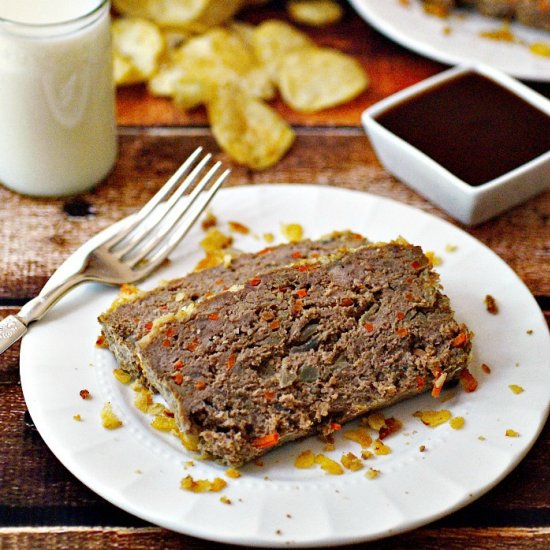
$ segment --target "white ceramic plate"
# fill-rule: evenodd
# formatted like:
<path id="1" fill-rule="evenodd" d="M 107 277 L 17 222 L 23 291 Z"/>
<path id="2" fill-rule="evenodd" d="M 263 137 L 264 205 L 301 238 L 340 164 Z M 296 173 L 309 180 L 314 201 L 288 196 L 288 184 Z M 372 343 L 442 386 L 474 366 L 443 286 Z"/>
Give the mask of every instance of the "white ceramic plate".
<path id="1" fill-rule="evenodd" d="M 260 185 L 221 190 L 212 206 L 222 225 L 229 220 L 241 221 L 259 235 L 269 231 L 280 236 L 280 223 L 300 222 L 307 236 L 316 237 L 336 229 L 350 228 L 376 240 L 388 240 L 401 235 L 444 259 L 439 271 L 458 318 L 475 331 L 473 370 L 480 383 L 477 391 L 468 395 L 459 390 L 443 406 L 427 395 L 394 406 L 386 413 L 402 420 L 404 429 L 386 440 L 394 452 L 365 461 L 365 469 L 333 477 L 316 468 L 300 471 L 292 465 L 297 454 L 307 448 L 320 453 L 322 445 L 315 437 L 289 445 L 266 456 L 263 467 L 252 464 L 242 469 L 242 478 L 229 480 L 223 494 L 233 501 L 230 505 L 220 503 L 220 493 L 196 494 L 179 489 L 180 478 L 189 473 L 197 480 L 224 476 L 225 468 L 210 462 L 197 460 L 173 438 L 149 428 L 147 417 L 132 406 L 132 390 L 116 381 L 111 372 L 115 365 L 109 351 L 94 347 L 100 329 L 95 317 L 115 299 L 116 290 L 92 283 L 75 290 L 29 331 L 21 347 L 21 378 L 27 406 L 42 437 L 64 465 L 87 486 L 119 507 L 150 522 L 197 537 L 252 546 L 304 546 L 359 542 L 392 535 L 428 523 L 465 505 L 494 486 L 523 458 L 543 426 L 548 410 L 550 338 L 542 315 L 529 291 L 506 264 L 482 244 L 450 224 L 405 205 L 372 195 L 323 186 L 297 185 Z M 198 244 L 203 231 L 197 227 L 172 256 L 172 263 L 144 286 L 151 287 L 159 280 L 180 275 L 191 269 L 201 257 Z M 431 430 L 411 415 L 415 410 L 440 406 L 466 419 L 464 429 L 455 431 L 447 424 Z M 108 400 L 125 425 L 114 432 L 102 428 L 98 414 Z M 339 460 L 343 451 L 361 452 L 359 446 L 338 436 L 336 451 L 327 454 Z M 238 247 L 254 250 L 266 245 L 251 235 L 237 238 Z M 500 305 L 499 315 L 489 315 L 482 300 L 489 292 Z M 82 254 L 80 250 L 55 275 L 60 278 Z M 364 474 L 369 465 L 382 473 L 371 481 Z M 520 384 L 526 391 L 516 396 L 507 385 Z M 483 374 L 478 367 L 483 361 L 492 367 L 491 375 Z M 82 400 L 78 392 L 86 387 L 93 399 Z M 516 438 L 504 437 L 510 427 L 521 434 Z M 185 470 L 183 464 L 193 459 L 195 465 Z M 445 252 L 447 244 L 458 247 L 454 252 Z M 72 417 L 81 414 L 81 423 Z"/>
<path id="2" fill-rule="evenodd" d="M 512 43 L 487 39 L 480 36 L 480 32 L 499 29 L 502 25 L 501 21 L 470 11 L 463 10 L 444 19 L 428 15 L 423 11 L 420 0 L 413 0 L 406 6 L 398 0 L 349 0 L 356 10 L 364 19 L 378 30 L 405 47 L 437 61 L 453 65 L 477 62 L 492 66 L 518 78 L 537 81 L 550 81 L 550 58 L 539 56 L 531 53 L 526 45 L 538 42 L 550 43 L 550 33 L 546 31 L 527 27 L 513 22 L 510 27 L 515 36 L 524 43 Z M 446 27 L 452 29 L 449 34 L 443 33 Z"/>

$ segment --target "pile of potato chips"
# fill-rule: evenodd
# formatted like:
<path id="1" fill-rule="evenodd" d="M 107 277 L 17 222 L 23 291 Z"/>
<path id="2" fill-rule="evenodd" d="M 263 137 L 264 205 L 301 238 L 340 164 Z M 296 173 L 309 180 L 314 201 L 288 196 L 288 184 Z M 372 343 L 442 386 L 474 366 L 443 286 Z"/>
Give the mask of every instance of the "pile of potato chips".
<path id="1" fill-rule="evenodd" d="M 254 169 L 262 170 L 276 163 L 292 145 L 295 136 L 292 129 L 277 112 L 265 102 L 273 98 L 278 90 L 285 103 L 299 112 L 313 112 L 343 103 L 355 97 L 368 86 L 368 78 L 361 66 L 352 58 L 334 49 L 317 47 L 305 33 L 282 21 L 268 20 L 257 26 L 233 21 L 232 16 L 245 5 L 263 3 L 263 0 L 114 0 L 114 6 L 121 15 L 112 23 L 115 81 L 118 86 L 145 82 L 151 95 L 171 97 L 180 108 L 189 109 L 202 105 L 206 106 L 213 134 L 221 148 L 237 162 Z M 341 7 L 332 0 L 291 0 L 288 4 L 289 15 L 295 20 L 314 25 L 330 24 L 341 16 Z"/>

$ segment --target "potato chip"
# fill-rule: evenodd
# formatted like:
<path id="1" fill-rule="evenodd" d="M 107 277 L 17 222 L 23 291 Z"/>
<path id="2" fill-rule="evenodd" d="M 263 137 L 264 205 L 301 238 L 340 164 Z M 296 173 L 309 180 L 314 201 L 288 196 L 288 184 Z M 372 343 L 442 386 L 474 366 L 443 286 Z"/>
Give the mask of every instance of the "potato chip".
<path id="1" fill-rule="evenodd" d="M 189 27 L 196 32 L 203 32 L 210 28 L 224 23 L 230 19 L 247 3 L 246 0 L 211 0 L 198 18 L 197 17 Z"/>
<path id="2" fill-rule="evenodd" d="M 161 66 L 157 72 L 148 82 L 148 89 L 151 95 L 173 97 L 181 108 L 190 109 L 206 102 L 212 90 L 217 86 L 232 83 L 240 87 L 254 97 L 262 99 L 272 99 L 275 94 L 275 88 L 271 79 L 265 70 L 261 68 L 256 68 L 243 76 L 238 75 L 233 71 L 222 66 L 212 66 L 207 64 L 196 66 L 194 70 L 186 69 L 174 63 L 169 63 Z"/>
<path id="3" fill-rule="evenodd" d="M 273 77 L 277 75 L 281 59 L 288 53 L 294 50 L 314 45 L 310 38 L 306 35 L 285 22 L 277 20 L 268 20 L 261 24 L 256 28 L 252 38 L 252 43 L 257 59 L 267 67 Z"/>
<path id="4" fill-rule="evenodd" d="M 236 161 L 253 169 L 264 169 L 276 163 L 286 152 L 292 144 L 295 138 L 294 132 L 278 113 L 261 101 L 256 99 L 234 86 L 223 86 L 218 89 L 213 99 L 207 106 L 208 114 L 213 134 L 221 148 L 229 154 Z"/>
<path id="5" fill-rule="evenodd" d="M 164 0 L 113 0 L 113 4 L 119 13 L 127 15 L 147 18 L 163 26 L 183 26 L 191 24 L 194 20 L 198 19 L 207 7 L 211 0 L 173 0 L 168 2 Z"/>
<path id="6" fill-rule="evenodd" d="M 166 62 L 161 65 L 156 73 L 148 80 L 148 90 L 152 95 L 169 97 L 174 95 L 177 82 L 187 76 L 187 71 L 178 65 L 172 62 Z"/>
<path id="7" fill-rule="evenodd" d="M 241 82 L 241 87 L 251 95 L 254 97 L 266 100 L 273 99 L 276 91 L 274 83 L 267 69 L 263 67 L 255 67 L 243 76 Z"/>
<path id="8" fill-rule="evenodd" d="M 245 0 L 123 0 L 113 0 L 113 4 L 121 14 L 143 17 L 151 20 L 163 27 L 178 27 L 196 32 L 203 32 L 213 26 L 221 24 L 228 20 L 247 3 Z"/>
<path id="9" fill-rule="evenodd" d="M 114 81 L 117 86 L 120 85 L 131 84 L 140 82 L 141 78 L 138 72 L 129 60 L 115 51 L 113 51 L 113 69 Z"/>
<path id="10" fill-rule="evenodd" d="M 227 28 L 217 27 L 187 42 L 178 52 L 180 61 L 184 63 L 188 58 L 199 59 L 211 59 L 231 68 L 240 74 L 244 74 L 258 64 L 252 51 L 239 35 Z"/>
<path id="11" fill-rule="evenodd" d="M 298 23 L 319 27 L 331 24 L 337 22 L 342 18 L 343 12 L 341 5 L 333 0 L 292 0 L 287 3 L 287 10 L 289 15 L 292 20 Z"/>
<path id="12" fill-rule="evenodd" d="M 265 99 L 273 98 L 275 91 L 274 84 L 267 71 L 258 65 L 252 51 L 243 41 L 238 34 L 228 29 L 215 28 L 202 35 L 190 39 L 170 55 L 169 59 L 149 81 L 149 89 L 156 95 L 174 96 L 179 106 L 189 109 L 207 101 L 213 88 L 229 84 L 235 84 L 253 96 Z"/>
<path id="13" fill-rule="evenodd" d="M 112 25 L 113 48 L 115 55 L 115 75 L 117 84 L 129 84 L 147 80 L 156 70 L 159 58 L 165 47 L 164 39 L 158 28 L 151 22 L 141 18 L 128 17 L 115 20 Z"/>
<path id="14" fill-rule="evenodd" d="M 161 29 L 161 32 L 164 38 L 167 49 L 172 50 L 178 48 L 185 42 L 195 35 L 185 30 L 178 28 L 166 27 Z"/>
<path id="15" fill-rule="evenodd" d="M 314 112 L 343 103 L 352 99 L 361 93 L 368 85 L 368 77 L 359 63 L 352 58 L 336 50 L 325 48 L 302 48 L 284 55 L 281 61 L 278 74 L 278 85 L 284 101 L 294 109 L 303 112 Z"/>
<path id="16" fill-rule="evenodd" d="M 240 21 L 234 21 L 230 23 L 229 28 L 233 33 L 237 34 L 240 38 L 248 47 L 252 47 L 252 43 L 255 30 L 256 27 L 254 25 Z"/>
<path id="17" fill-rule="evenodd" d="M 192 109 L 206 103 L 210 100 L 216 89 L 215 84 L 206 80 L 202 80 L 194 78 L 181 78 L 176 81 L 174 85 L 173 97 L 177 106 L 186 110 Z"/>

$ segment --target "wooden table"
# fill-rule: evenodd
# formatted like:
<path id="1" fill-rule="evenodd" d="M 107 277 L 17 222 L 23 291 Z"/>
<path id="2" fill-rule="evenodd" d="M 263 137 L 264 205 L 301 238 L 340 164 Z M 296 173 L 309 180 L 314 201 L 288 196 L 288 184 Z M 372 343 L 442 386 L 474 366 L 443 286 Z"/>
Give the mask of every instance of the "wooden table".
<path id="1" fill-rule="evenodd" d="M 101 229 L 134 211 L 153 194 L 186 154 L 200 144 L 228 162 L 215 144 L 201 109 L 187 114 L 177 110 L 167 101 L 148 97 L 140 86 L 120 90 L 117 103 L 121 153 L 115 169 L 108 179 L 78 202 L 66 200 L 32 200 L 0 188 L 0 273 L 0 315 L 15 313 L 24 302 L 37 294 L 50 275 L 71 252 Z M 148 525 L 107 503 L 74 478 L 46 447 L 28 415 L 20 386 L 18 368 L 19 346 L 15 346 L 0 358 L 0 549 L 72 548 L 223 548 Z M 403 49 L 373 30 L 347 8 L 345 19 L 331 28 L 309 32 L 319 44 L 334 46 L 353 54 L 362 62 L 373 80 L 370 89 L 351 104 L 313 115 L 298 115 L 275 100 L 275 105 L 294 126 L 298 135 L 294 148 L 277 166 L 264 172 L 255 173 L 235 165 L 231 186 L 269 182 L 312 182 L 362 190 L 396 199 L 448 220 L 448 216 L 389 175 L 378 162 L 360 124 L 360 113 L 365 107 L 394 92 L 446 68 Z M 435 523 L 406 534 L 368 545 L 367 548 L 484 549 L 550 548 L 550 432 L 548 425 L 524 461 L 498 486 L 471 505 Z M 546 192 L 497 218 L 467 231 L 501 256 L 525 282 L 550 321 L 550 191 Z M 274 3 L 265 8 L 248 10 L 242 17 L 255 23 L 271 16 L 285 17 L 281 3 Z M 550 98 L 550 85 L 537 84 L 532 86 Z"/>

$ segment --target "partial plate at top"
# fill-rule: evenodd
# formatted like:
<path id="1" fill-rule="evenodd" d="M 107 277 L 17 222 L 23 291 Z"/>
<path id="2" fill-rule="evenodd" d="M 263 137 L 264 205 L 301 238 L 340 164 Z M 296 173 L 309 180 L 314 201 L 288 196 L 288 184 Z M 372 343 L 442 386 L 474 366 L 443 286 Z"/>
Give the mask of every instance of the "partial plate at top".
<path id="1" fill-rule="evenodd" d="M 439 18 L 425 13 L 420 0 L 411 0 L 406 4 L 397 0 L 349 0 L 355 9 L 368 23 L 387 36 L 405 47 L 434 60 L 452 65 L 461 64 L 481 63 L 491 66 L 517 78 L 536 81 L 550 81 L 550 57 L 537 56 L 529 50 L 528 45 L 539 42 L 550 45 L 550 32 L 540 29 L 531 28 L 518 23 L 510 23 L 510 29 L 521 43 L 515 43 L 481 37 L 480 32 L 497 30 L 503 26 L 502 20 L 491 18 L 469 10 L 462 10 L 452 13 L 446 18 Z"/>

